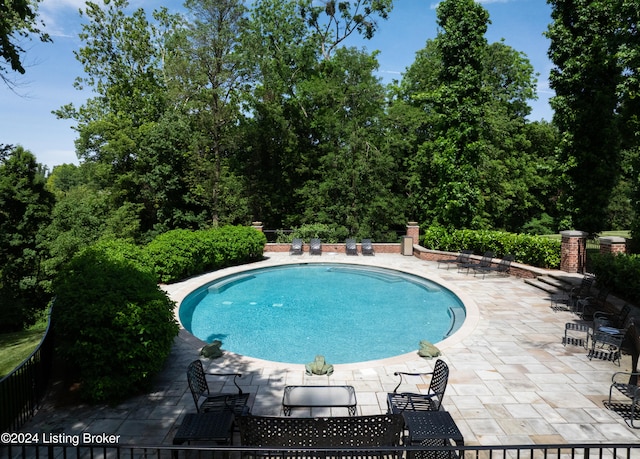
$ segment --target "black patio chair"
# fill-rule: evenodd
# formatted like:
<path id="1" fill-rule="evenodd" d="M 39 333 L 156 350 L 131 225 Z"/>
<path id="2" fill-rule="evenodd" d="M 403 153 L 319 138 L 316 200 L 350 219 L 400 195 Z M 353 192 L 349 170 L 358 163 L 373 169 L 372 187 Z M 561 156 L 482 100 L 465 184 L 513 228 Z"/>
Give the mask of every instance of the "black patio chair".
<path id="1" fill-rule="evenodd" d="M 374 255 L 374 250 L 371 239 L 362 239 L 361 245 L 361 249 L 362 255 Z"/>
<path id="2" fill-rule="evenodd" d="M 356 255 L 358 254 L 357 249 L 356 239 L 351 238 L 347 239 L 346 238 L 345 246 L 345 250 L 347 255 Z"/>
<path id="3" fill-rule="evenodd" d="M 469 263 L 458 264 L 458 272 L 466 271 L 467 275 L 471 269 L 487 267 L 493 266 L 492 265 L 494 254 L 494 252 L 490 251 L 486 251 L 479 262 L 476 262 L 470 259 Z"/>
<path id="4" fill-rule="evenodd" d="M 577 300 L 575 309 L 575 313 L 579 315 L 584 320 L 588 320 L 592 319 L 596 311 L 606 309 L 606 303 L 609 293 L 609 289 L 603 287 L 598 291 L 597 295 L 584 298 Z"/>
<path id="5" fill-rule="evenodd" d="M 239 393 L 217 394 L 211 396 L 201 360 L 195 360 L 189 364 L 187 371 L 188 384 L 198 413 L 211 412 L 222 412 L 227 411 L 232 412 L 237 415 L 248 414 L 250 409 L 247 405 L 249 394 L 242 391 L 236 382 L 236 378 L 243 376 L 238 373 L 208 373 L 208 375 L 226 377 L 233 376 L 233 382 Z"/>
<path id="6" fill-rule="evenodd" d="M 636 416 L 636 410 L 640 410 L 640 388 L 638 385 L 638 380 L 640 373 L 626 372 L 615 372 L 612 377 L 612 383 L 610 387 L 609 396 L 606 406 L 616 411 L 621 411 L 629 415 L 624 418 L 630 427 L 637 428 L 634 424 L 634 420 Z M 623 404 L 619 402 L 612 402 L 612 397 L 614 389 L 632 401 L 629 405 L 628 403 Z"/>
<path id="7" fill-rule="evenodd" d="M 320 239 L 318 238 L 313 238 L 310 240 L 310 244 L 309 251 L 310 255 L 321 255 L 322 251 L 322 244 Z"/>
<path id="8" fill-rule="evenodd" d="M 435 363 L 433 372 L 425 373 L 418 373 L 396 372 L 393 374 L 400 377 L 400 381 L 392 393 L 387 394 L 388 413 L 396 414 L 406 411 L 439 411 L 441 406 L 443 397 L 448 383 L 449 369 L 447 364 L 439 358 Z M 397 391 L 403 381 L 403 376 L 421 376 L 424 375 L 431 375 L 431 379 L 429 388 L 426 394 L 420 393 L 398 393 Z"/>
<path id="9" fill-rule="evenodd" d="M 290 254 L 293 255 L 302 255 L 303 253 L 303 240 L 299 238 L 294 238 L 291 245 L 290 250 Z"/>
<path id="10" fill-rule="evenodd" d="M 486 266 L 473 266 L 472 268 L 474 272 L 474 278 L 478 273 L 482 273 L 484 279 L 485 275 L 491 273 L 495 273 L 499 275 L 509 275 L 511 264 L 514 259 L 513 255 L 505 255 L 502 259 L 496 266 L 492 265 Z"/>
<path id="11" fill-rule="evenodd" d="M 455 265 L 465 264 L 470 262 L 470 257 L 473 252 L 472 250 L 463 250 L 454 258 L 442 259 L 438 260 L 438 267 L 439 269 L 441 264 L 446 266 L 448 271 L 450 266 Z"/>

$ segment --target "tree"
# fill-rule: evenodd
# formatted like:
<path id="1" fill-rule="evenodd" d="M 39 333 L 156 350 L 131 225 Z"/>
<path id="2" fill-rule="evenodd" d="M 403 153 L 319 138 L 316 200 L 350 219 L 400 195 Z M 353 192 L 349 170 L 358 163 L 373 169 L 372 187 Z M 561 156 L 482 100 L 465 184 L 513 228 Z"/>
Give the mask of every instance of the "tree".
<path id="1" fill-rule="evenodd" d="M 607 206 L 619 174 L 621 141 L 618 91 L 623 73 L 619 56 L 620 47 L 618 38 L 620 26 L 616 11 L 621 1 L 598 0 L 582 1 L 549 0 L 553 7 L 552 16 L 553 21 L 546 34 L 551 40 L 549 55 L 555 66 L 550 73 L 550 85 L 556 92 L 550 103 L 554 110 L 554 122 L 562 134 L 560 149 L 560 162 L 564 166 L 563 177 L 562 211 L 565 217 L 564 228 L 571 227 L 591 233 L 597 233 L 607 226 Z"/>
<path id="2" fill-rule="evenodd" d="M 300 84 L 299 97 L 312 114 L 311 133 L 314 148 L 310 150 L 307 162 L 311 169 L 310 177 L 296 193 L 304 207 L 303 223 L 321 223 L 342 225 L 347 228 L 348 234 L 361 237 L 371 236 L 373 232 L 380 235 L 404 220 L 398 199 L 393 193 L 397 171 L 397 163 L 387 148 L 383 128 L 385 91 L 378 78 L 373 75 L 378 66 L 375 56 L 352 48 L 339 48 L 331 59 L 319 62 L 317 74 Z"/>
<path id="3" fill-rule="evenodd" d="M 0 267 L 0 331 L 17 330 L 34 322 L 36 313 L 47 306 L 50 296 L 43 287 L 44 278 L 41 265 L 44 254 L 38 239 L 38 231 L 49 222 L 54 199 L 52 194 L 45 190 L 45 181 L 42 166 L 36 163 L 34 155 L 20 147 L 15 147 L 6 158 L 2 158 L 0 165 L 0 259 L 3 263 Z"/>
<path id="4" fill-rule="evenodd" d="M 70 103 L 56 112 L 59 117 L 76 120 L 79 136 L 76 142 L 76 151 L 81 160 L 105 166 L 98 171 L 107 177 L 113 210 L 130 204 L 141 209 L 141 230 L 145 232 L 153 229 L 157 222 L 156 218 L 154 193 L 146 191 L 152 183 L 161 184 L 166 182 L 150 176 L 159 169 L 154 169 L 153 159 L 144 156 L 149 153 L 148 140 L 169 108 L 164 62 L 169 52 L 166 45 L 179 22 L 175 15 L 169 15 L 165 9 L 154 12 L 152 21 L 140 8 L 129 15 L 127 0 L 105 1 L 104 7 L 88 1 L 84 13 L 89 19 L 79 37 L 86 43 L 76 54 L 76 58 L 83 64 L 85 75 L 76 79 L 76 87 L 90 86 L 97 95 L 78 109 Z M 182 155 L 185 151 L 165 151 L 166 155 Z M 170 157 L 165 163 L 171 163 Z"/>
<path id="5" fill-rule="evenodd" d="M 12 80 L 7 76 L 11 70 L 24 75 L 25 71 L 21 56 L 25 51 L 16 39 L 16 36 L 21 37 L 28 37 L 33 34 L 37 35 L 41 41 L 46 42 L 52 41 L 48 35 L 40 30 L 40 27 L 45 25 L 37 19 L 37 12 L 38 4 L 43 0 L 13 0 L 0 2 L 0 55 L 5 63 L 0 63 L 0 77 L 7 86 L 13 87 Z M 9 68 L 5 67 L 7 63 Z"/>
<path id="6" fill-rule="evenodd" d="M 246 9 L 240 0 L 187 0 L 186 5 L 191 19 L 177 43 L 168 65 L 173 93 L 181 104 L 182 111 L 187 114 L 193 129 L 191 171 L 189 175 L 193 199 L 197 200 L 208 212 L 210 219 L 208 224 L 248 222 L 247 208 L 242 209 L 243 191 L 242 180 L 235 176 L 228 166 L 237 149 L 239 134 L 238 127 L 242 116 L 239 97 L 248 85 L 249 66 L 243 56 L 240 45 L 246 24 Z"/>
<path id="7" fill-rule="evenodd" d="M 322 57 L 329 60 L 332 53 L 346 40 L 356 32 L 368 39 L 372 38 L 379 27 L 374 16 L 379 16 L 386 20 L 393 7 L 393 0 L 363 0 L 347 1 L 323 0 L 321 6 L 313 2 L 300 2 L 300 9 L 301 15 L 312 29 L 316 40 L 320 43 Z"/>
<path id="8" fill-rule="evenodd" d="M 410 161 L 411 178 L 409 183 L 415 208 L 425 209 L 423 216 L 430 223 L 438 223 L 459 228 L 482 226 L 483 209 L 484 205 L 479 184 L 478 167 L 482 161 L 482 118 L 487 92 L 483 84 L 483 63 L 488 50 L 484 36 L 489 20 L 487 11 L 472 0 L 446 0 L 437 5 L 439 32 L 434 42 L 435 51 L 433 55 L 438 55 L 442 63 L 428 71 L 427 75 L 436 83 L 435 87 L 428 87 L 426 91 L 411 96 L 424 107 L 428 129 L 425 128 L 426 138 Z"/>

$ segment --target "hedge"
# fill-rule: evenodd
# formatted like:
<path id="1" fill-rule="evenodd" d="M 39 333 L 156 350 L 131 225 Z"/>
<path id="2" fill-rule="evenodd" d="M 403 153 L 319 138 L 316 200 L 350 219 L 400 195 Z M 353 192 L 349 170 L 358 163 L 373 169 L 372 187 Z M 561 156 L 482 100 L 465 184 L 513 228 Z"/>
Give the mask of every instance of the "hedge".
<path id="1" fill-rule="evenodd" d="M 561 251 L 561 241 L 546 237 L 487 230 L 456 230 L 450 231 L 440 226 L 433 226 L 426 229 L 421 238 L 423 246 L 428 249 L 445 251 L 458 252 L 462 250 L 471 250 L 478 255 L 491 250 L 498 258 L 511 253 L 517 262 L 538 267 L 556 269 L 560 267 Z"/>
<path id="2" fill-rule="evenodd" d="M 173 312 L 175 305 L 157 285 L 155 276 L 144 262 L 140 248 L 123 241 L 98 242 L 76 254 L 60 272 L 54 283 L 56 298 L 52 314 L 58 355 L 68 366 L 67 375 L 80 384 L 80 392 L 84 399 L 93 402 L 116 401 L 147 390 L 154 376 L 162 369 L 179 329 Z"/>
<path id="3" fill-rule="evenodd" d="M 590 259 L 592 273 L 596 276 L 598 285 L 608 288 L 612 294 L 631 302 L 635 304 L 640 296 L 640 256 L 636 255 L 618 254 L 593 254 Z"/>
<path id="4" fill-rule="evenodd" d="M 263 254 L 266 238 L 263 233 L 251 227 L 237 226 L 225 226 L 206 230 L 173 230 L 158 236 L 145 247 L 145 252 L 155 270 L 158 280 L 165 283 L 174 282 L 191 276 L 218 269 L 259 259 Z"/>

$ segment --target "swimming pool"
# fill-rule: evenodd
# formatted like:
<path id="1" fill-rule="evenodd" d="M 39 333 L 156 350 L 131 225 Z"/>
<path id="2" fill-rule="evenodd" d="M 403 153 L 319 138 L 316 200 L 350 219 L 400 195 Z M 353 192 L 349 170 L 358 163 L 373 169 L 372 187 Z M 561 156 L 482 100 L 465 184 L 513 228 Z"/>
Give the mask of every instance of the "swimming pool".
<path id="1" fill-rule="evenodd" d="M 451 335 L 461 326 L 466 314 L 464 306 L 458 297 L 445 287 L 427 279 L 391 269 L 338 263 L 311 263 L 278 266 L 245 271 L 210 282 L 190 293 L 180 304 L 179 317 L 185 329 L 204 341 L 221 340 L 225 350 L 252 357 L 284 363 L 308 363 L 318 354 L 323 354 L 329 363 L 350 363 L 381 359 L 417 350 L 422 339 L 435 343 Z"/>

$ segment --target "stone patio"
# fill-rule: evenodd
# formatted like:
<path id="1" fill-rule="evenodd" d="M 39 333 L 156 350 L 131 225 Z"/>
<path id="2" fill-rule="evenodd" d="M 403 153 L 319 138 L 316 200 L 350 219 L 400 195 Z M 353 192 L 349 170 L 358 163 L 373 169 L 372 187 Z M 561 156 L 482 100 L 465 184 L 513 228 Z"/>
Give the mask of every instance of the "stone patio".
<path id="1" fill-rule="evenodd" d="M 467 320 L 455 335 L 437 344 L 450 368 L 450 378 L 443 405 L 452 415 L 463 434 L 467 445 L 504 445 L 509 444 L 639 442 L 640 430 L 629 428 L 620 415 L 605 408 L 612 374 L 617 371 L 630 371 L 631 358 L 624 356 L 620 367 L 611 362 L 588 359 L 583 347 L 563 346 L 564 323 L 577 319 L 572 313 L 552 310 L 548 294 L 514 277 L 460 275 L 456 269 L 437 269 L 437 263 L 395 254 L 378 254 L 373 257 L 357 257 L 327 253 L 311 257 L 307 254 L 294 257 L 284 253 L 266 253 L 264 261 L 250 265 L 251 268 L 287 263 L 312 262 L 347 262 L 387 267 L 425 276 L 451 289 L 463 300 L 467 308 Z M 197 358 L 203 343 L 182 329 L 163 372 L 158 376 L 153 392 L 129 400 L 117 406 L 79 406 L 48 399 L 32 421 L 23 427 L 24 432 L 54 432 L 74 435 L 84 432 L 119 435 L 119 444 L 152 445 L 170 444 L 184 414 L 196 411 L 187 385 L 185 371 L 189 362 Z M 284 385 L 327 384 L 325 376 L 304 376 L 304 366 L 263 361 L 226 352 L 222 358 L 213 361 L 202 360 L 209 371 L 240 371 L 244 376 L 239 381 L 251 395 L 252 413 L 264 415 L 282 415 L 281 403 Z M 393 371 L 430 371 L 434 361 L 422 359 L 414 352 L 388 359 L 354 364 L 335 365 L 335 372 L 328 380 L 330 384 L 350 384 L 356 388 L 359 415 L 386 412 L 386 394 L 398 383 Z M 243 266 L 223 270 L 163 287 L 177 303 L 198 286 L 209 281 L 247 268 Z M 346 409 L 324 410 L 295 410 L 293 415 L 346 415 Z M 418 391 L 428 388 L 428 379 L 413 378 L 405 390 Z M 233 390 L 231 382 L 213 378 L 212 390 Z"/>

